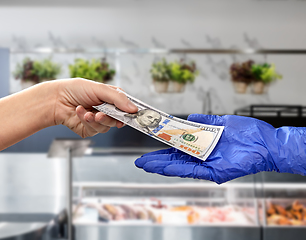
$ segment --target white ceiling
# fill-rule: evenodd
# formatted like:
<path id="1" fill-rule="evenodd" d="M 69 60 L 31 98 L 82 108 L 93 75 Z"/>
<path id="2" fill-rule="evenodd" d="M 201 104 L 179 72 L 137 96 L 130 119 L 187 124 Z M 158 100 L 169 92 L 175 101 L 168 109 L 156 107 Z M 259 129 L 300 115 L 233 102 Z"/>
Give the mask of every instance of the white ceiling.
<path id="1" fill-rule="evenodd" d="M 170 7 L 174 8 L 179 7 L 190 6 L 194 4 L 198 4 L 202 5 L 203 3 L 212 2 L 228 2 L 229 0 L 0 0 L 0 6 L 11 6 L 34 7 L 120 7 L 137 7 L 135 8 L 144 7 L 152 7 L 156 6 L 160 7 L 164 6 L 168 8 Z M 269 2 L 299 2 L 303 1 L 306 2 L 306 0 L 231 0 L 229 1 L 235 2 L 239 2 L 239 1 L 244 3 L 248 1 L 251 2 L 262 1 Z"/>
<path id="2" fill-rule="evenodd" d="M 179 0 L 0 0 L 0 6 L 18 6 L 41 7 L 55 6 L 80 7 L 84 6 L 89 7 L 130 7 L 128 6 L 136 7 L 139 5 L 161 5 L 176 4 L 174 5 L 180 4 L 184 2 L 189 2 L 189 3 L 197 1 L 202 1 L 200 0 L 187 0 L 183 1 Z"/>

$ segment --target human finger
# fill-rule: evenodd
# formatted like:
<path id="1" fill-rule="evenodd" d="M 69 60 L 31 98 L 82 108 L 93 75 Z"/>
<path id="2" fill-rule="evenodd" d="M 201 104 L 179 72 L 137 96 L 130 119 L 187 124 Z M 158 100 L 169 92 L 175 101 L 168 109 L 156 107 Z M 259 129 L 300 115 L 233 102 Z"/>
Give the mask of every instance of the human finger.
<path id="1" fill-rule="evenodd" d="M 96 96 L 100 99 L 100 101 L 109 103 L 114 105 L 123 111 L 131 113 L 135 113 L 138 109 L 136 105 L 129 100 L 126 95 L 122 92 L 118 91 L 112 87 L 110 87 L 104 84 L 99 84 L 97 88 L 95 88 L 95 92 Z"/>
<path id="2" fill-rule="evenodd" d="M 118 128 L 122 128 L 122 127 L 126 126 L 126 124 L 122 122 L 118 121 L 117 120 L 116 127 Z"/>
<path id="3" fill-rule="evenodd" d="M 80 136 L 84 138 L 87 137 L 96 135 L 98 132 L 92 127 L 88 121 L 91 117 L 90 118 L 91 113 L 93 116 L 93 113 L 89 112 L 87 112 L 85 108 L 82 106 L 78 106 L 76 109 L 76 113 L 82 124 L 83 128 L 79 129 L 78 128 L 76 133 L 80 135 Z M 85 120 L 85 116 L 86 114 L 86 118 Z"/>
<path id="4" fill-rule="evenodd" d="M 124 92 L 126 92 L 120 87 L 108 84 L 104 84 L 116 90 L 118 90 L 118 89 Z"/>
<path id="5" fill-rule="evenodd" d="M 93 136 L 97 134 L 98 133 L 106 133 L 110 128 L 111 127 L 107 126 L 94 122 L 94 114 L 91 112 L 87 112 L 82 106 L 78 106 L 76 110 L 78 116 L 80 120 L 84 127 L 84 129 L 80 135 L 83 137 Z"/>
<path id="6" fill-rule="evenodd" d="M 101 112 L 99 112 L 95 114 L 94 119 L 95 122 L 101 125 L 101 124 L 107 126 L 111 127 L 115 127 L 117 123 L 117 120 Z"/>
<path id="7" fill-rule="evenodd" d="M 87 112 L 84 116 L 85 120 L 89 123 L 90 126 L 99 133 L 105 133 L 113 126 L 104 125 L 106 124 L 101 124 L 97 122 L 95 122 L 95 115 L 93 113 L 89 112 Z"/>
<path id="8" fill-rule="evenodd" d="M 111 127 L 115 127 L 116 126 L 117 128 L 121 128 L 125 126 L 127 124 L 124 124 L 124 123 L 113 118 L 101 112 L 97 112 L 99 113 L 96 113 L 95 117 L 95 121 L 103 125 Z"/>

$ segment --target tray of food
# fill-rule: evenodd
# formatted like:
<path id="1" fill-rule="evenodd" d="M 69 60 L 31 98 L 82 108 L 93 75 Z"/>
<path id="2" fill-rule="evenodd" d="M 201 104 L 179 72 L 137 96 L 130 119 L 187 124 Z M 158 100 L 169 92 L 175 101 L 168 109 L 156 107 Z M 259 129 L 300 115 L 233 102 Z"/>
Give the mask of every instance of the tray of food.
<path id="1" fill-rule="evenodd" d="M 266 203 L 266 220 L 267 226 L 306 226 L 306 199 L 274 199 L 272 200 L 267 200 Z"/>
<path id="2" fill-rule="evenodd" d="M 153 199 L 129 200 L 119 199 L 109 199 L 106 201 L 96 200 L 87 201 L 75 206 L 74 211 L 74 224 L 91 224 L 95 223 L 106 224 L 137 224 L 188 225 L 222 225 L 251 226 L 256 224 L 256 222 L 252 216 L 253 211 L 247 208 L 229 204 L 216 204 L 204 202 L 193 203 L 178 199 L 167 200 Z"/>

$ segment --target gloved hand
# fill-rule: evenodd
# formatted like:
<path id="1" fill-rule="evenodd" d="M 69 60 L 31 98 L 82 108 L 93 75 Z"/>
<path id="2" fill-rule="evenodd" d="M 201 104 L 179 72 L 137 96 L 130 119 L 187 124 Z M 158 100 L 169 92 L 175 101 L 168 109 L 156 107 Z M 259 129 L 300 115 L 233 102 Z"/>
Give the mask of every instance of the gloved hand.
<path id="1" fill-rule="evenodd" d="M 277 129 L 265 122 L 254 118 L 231 115 L 220 116 L 210 115 L 192 114 L 187 120 L 212 125 L 224 126 L 224 130 L 218 143 L 206 161 L 202 161 L 183 152 L 174 148 L 162 150 L 146 154 L 136 160 L 135 165 L 140 168 L 143 168 L 146 172 L 156 173 L 167 176 L 175 176 L 202 179 L 213 181 L 219 184 L 239 177 L 264 171 L 271 171 L 291 173 L 306 175 L 306 128 L 282 127 Z"/>

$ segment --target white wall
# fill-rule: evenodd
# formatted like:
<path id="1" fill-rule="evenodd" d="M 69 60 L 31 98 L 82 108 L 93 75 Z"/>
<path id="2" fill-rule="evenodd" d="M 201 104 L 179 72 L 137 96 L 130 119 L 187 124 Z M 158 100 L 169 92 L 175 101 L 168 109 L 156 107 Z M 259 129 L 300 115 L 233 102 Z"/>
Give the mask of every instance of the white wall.
<path id="1" fill-rule="evenodd" d="M 73 48 L 77 47 L 88 48 L 227 48 L 255 48 L 306 49 L 306 33 L 305 29 L 306 17 L 306 1 L 293 0 L 289 1 L 224 0 L 212 1 L 207 0 L 177 1 L 135 1 L 131 0 L 121 1 L 96 1 L 92 0 L 88 2 L 71 1 L 66 4 L 55 2 L 43 5 L 40 1 L 31 0 L 28 6 L 23 6 L 22 0 L 14 4 L 7 1 L 0 2 L 0 46 L 23 50 L 41 46 Z M 306 56 L 271 55 L 267 56 L 256 55 L 252 56 L 216 55 L 188 55 L 187 58 L 196 60 L 201 73 L 195 83 L 188 86 L 184 94 L 168 94 L 158 95 L 152 89 L 149 71 L 152 60 L 163 56 L 149 55 L 124 55 L 119 58 L 121 68 L 120 79 L 113 84 L 120 84 L 126 91 L 157 108 L 172 114 L 202 112 L 202 101 L 207 90 L 211 92 L 213 113 L 221 114 L 226 113 L 232 113 L 236 109 L 250 104 L 263 103 L 300 104 L 305 106 L 306 98 L 304 91 L 306 84 Z M 260 96 L 249 94 L 239 95 L 235 94 L 228 74 L 228 68 L 232 62 L 245 60 L 251 58 L 255 60 L 273 62 L 284 78 L 269 89 L 268 93 Z M 56 54 L 53 59 L 67 65 L 72 62 L 75 57 L 102 57 L 99 55 L 84 55 L 80 54 L 68 55 Z M 17 62 L 21 61 L 25 55 L 20 53 L 11 56 L 12 70 Z M 17 80 L 11 79 L 11 86 L 12 91 L 18 90 L 19 84 Z M 172 55 L 165 57 L 170 60 L 182 57 Z M 115 65 L 115 57 L 109 55 L 108 59 Z M 43 58 L 47 55 L 29 55 L 34 58 Z M 68 71 L 64 71 L 61 77 L 69 77 Z M 93 5 L 87 7 L 86 3 Z"/>

